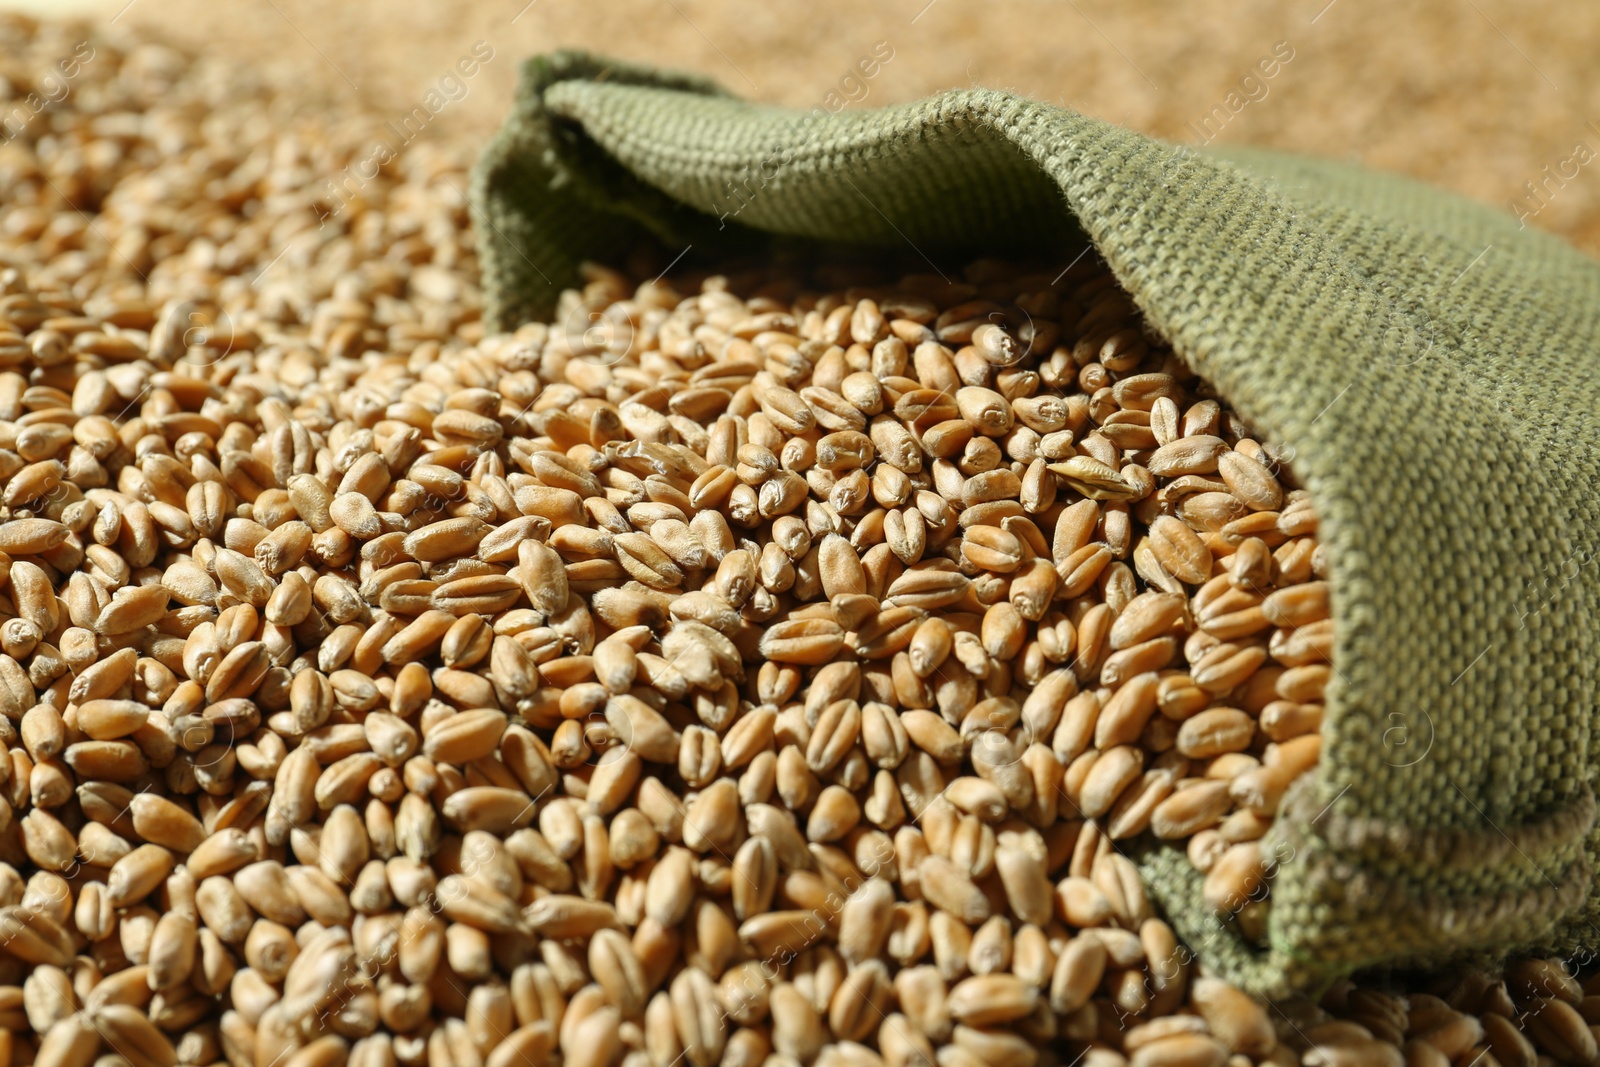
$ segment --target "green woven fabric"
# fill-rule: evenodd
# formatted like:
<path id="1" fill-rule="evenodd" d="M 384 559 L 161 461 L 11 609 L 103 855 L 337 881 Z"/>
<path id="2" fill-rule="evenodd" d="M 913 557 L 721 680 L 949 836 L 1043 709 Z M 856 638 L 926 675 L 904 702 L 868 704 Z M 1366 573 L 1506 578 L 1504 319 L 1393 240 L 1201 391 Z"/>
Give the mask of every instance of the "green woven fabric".
<path id="1" fill-rule="evenodd" d="M 1596 712 L 1600 614 L 1600 265 L 1499 213 L 1406 181 L 1330 163 L 1249 152 L 1192 152 L 1056 107 L 993 91 L 952 91 L 912 105 L 818 117 L 742 102 L 703 82 L 570 53 L 530 60 L 514 111 L 475 173 L 474 200 L 491 327 L 507 329 L 547 312 L 581 260 L 615 255 L 648 233 L 697 253 L 749 247 L 759 232 L 916 249 L 936 264 L 957 264 L 954 252 L 1028 249 L 1069 262 L 1086 235 L 1154 326 L 1257 427 L 1294 448 L 1296 470 L 1316 497 L 1332 568 L 1337 644 L 1322 762 L 1313 782 L 1293 794 L 1268 843 L 1278 857 L 1268 951 L 1254 951 L 1202 913 L 1197 878 L 1177 851 L 1146 842 L 1139 858 L 1180 933 L 1215 970 L 1269 996 L 1379 963 L 1429 964 L 1531 948 L 1567 953 L 1600 948 L 1591 863 L 1596 847 L 1590 735 Z"/>

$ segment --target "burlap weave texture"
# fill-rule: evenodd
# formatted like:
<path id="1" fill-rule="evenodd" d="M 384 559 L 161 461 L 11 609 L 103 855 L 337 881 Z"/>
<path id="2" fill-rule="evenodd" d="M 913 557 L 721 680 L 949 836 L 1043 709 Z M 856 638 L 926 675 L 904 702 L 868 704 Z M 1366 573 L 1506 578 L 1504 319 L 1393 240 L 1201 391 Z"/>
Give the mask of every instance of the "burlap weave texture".
<path id="1" fill-rule="evenodd" d="M 1181 935 L 1221 972 L 1264 994 L 1309 987 L 1364 965 L 1386 961 L 1429 962 L 1529 948 L 1562 952 L 1600 947 L 1590 869 L 1596 846 L 1590 734 L 1597 708 L 1600 582 L 1600 264 L 1491 210 L 1406 181 L 1337 164 L 1254 153 L 1194 153 L 1052 106 L 989 90 L 949 92 L 915 104 L 818 118 L 742 102 L 703 82 L 569 53 L 529 60 L 514 111 L 476 170 L 473 197 L 492 326 L 506 329 L 547 312 L 581 260 L 616 255 L 649 233 L 673 248 L 748 248 L 765 234 L 915 248 L 926 257 L 1024 248 L 1069 262 L 1085 233 L 1154 327 L 1256 427 L 1293 448 L 1295 469 L 1316 498 L 1332 566 L 1337 643 L 1322 762 L 1312 783 L 1292 796 L 1268 843 L 1279 858 L 1268 952 L 1253 951 L 1202 913 L 1196 876 L 1174 850 L 1146 842 L 1139 858 Z"/>

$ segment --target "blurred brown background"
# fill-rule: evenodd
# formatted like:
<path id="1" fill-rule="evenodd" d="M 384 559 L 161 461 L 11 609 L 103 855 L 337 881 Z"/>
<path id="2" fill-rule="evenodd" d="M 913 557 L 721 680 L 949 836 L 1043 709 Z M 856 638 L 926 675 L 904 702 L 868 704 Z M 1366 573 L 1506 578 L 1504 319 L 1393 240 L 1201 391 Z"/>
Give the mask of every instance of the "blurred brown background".
<path id="1" fill-rule="evenodd" d="M 98 16 L 158 28 L 176 43 L 229 55 L 313 93 L 360 97 L 379 115 L 405 115 L 478 40 L 493 47 L 493 57 L 423 135 L 480 144 L 507 106 L 520 58 L 557 47 L 579 47 L 708 73 L 736 91 L 761 100 L 810 107 L 832 99 L 858 107 L 909 100 L 943 88 L 973 84 L 1010 88 L 1173 139 L 1266 145 L 1353 159 L 1414 175 L 1509 210 L 1518 204 L 1530 224 L 1565 235 L 1593 253 L 1600 244 L 1600 4 L 1482 0 L 1192 0 L 1184 5 L 1145 0 L 823 0 L 785 4 L 733 0 L 148 0 L 105 0 Z M 845 80 L 876 48 L 894 53 L 869 81 Z M 56 9 L 69 0 L 10 0 Z M 1257 66 L 1278 57 L 1270 79 Z M 1195 127 L 1207 113 L 1214 116 L 1207 133 Z"/>

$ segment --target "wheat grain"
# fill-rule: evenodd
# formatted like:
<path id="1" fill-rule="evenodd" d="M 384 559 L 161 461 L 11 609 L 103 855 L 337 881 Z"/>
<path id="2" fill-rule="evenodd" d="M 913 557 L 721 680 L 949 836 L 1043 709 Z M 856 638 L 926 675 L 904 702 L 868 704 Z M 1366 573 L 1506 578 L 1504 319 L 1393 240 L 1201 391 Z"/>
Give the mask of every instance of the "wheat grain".
<path id="1" fill-rule="evenodd" d="M 418 143 L 331 215 L 316 189 L 367 146 L 358 129 L 315 111 L 289 124 L 233 72 L 128 37 L 104 41 L 81 86 L 12 147 L 16 189 L 0 232 L 0 832 L 0 1064 L 163 1066 L 422 1067 L 807 1065 L 921 1067 L 1125 1066 L 1592 1061 L 1590 987 L 1550 960 L 1397 996 L 1347 982 L 1274 1018 L 1242 992 L 1196 970 L 1116 845 L 1145 831 L 1185 846 L 1223 920 L 1259 940 L 1271 905 L 1264 839 L 1286 790 L 1316 765 L 1333 651 L 1333 601 L 1313 502 L 1284 464 L 1143 325 L 1107 271 L 1087 263 L 1059 274 L 982 261 L 953 281 L 919 274 L 848 289 L 823 269 L 659 277 L 642 285 L 601 267 L 561 298 L 555 322 L 488 337 L 481 326 L 458 148 Z M 66 40 L 57 29 L 6 20 L 7 47 L 45 60 Z"/>

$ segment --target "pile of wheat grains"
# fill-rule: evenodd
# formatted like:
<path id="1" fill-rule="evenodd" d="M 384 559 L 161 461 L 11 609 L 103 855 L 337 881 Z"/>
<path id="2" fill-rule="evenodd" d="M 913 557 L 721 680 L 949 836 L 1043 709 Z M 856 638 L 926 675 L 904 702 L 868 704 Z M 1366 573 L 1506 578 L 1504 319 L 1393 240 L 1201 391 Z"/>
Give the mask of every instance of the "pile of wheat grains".
<path id="1" fill-rule="evenodd" d="M 799 1067 L 1118 1067 L 1591 1064 L 1600 1002 L 1559 960 L 1408 986 L 1389 976 L 1269 1007 L 1206 973 L 1153 910 L 1119 841 L 1147 833 L 1186 845 L 1220 920 L 1262 937 L 1272 870 L 1260 843 L 1287 785 L 1315 765 L 1331 647 L 1329 596 L 1312 505 L 1282 462 L 1148 330 L 1107 272 L 1088 261 L 1059 276 L 996 263 L 868 282 L 781 269 L 632 280 L 596 267 L 548 325 L 484 336 L 464 192 L 471 147 L 422 139 L 371 179 L 328 186 L 368 152 L 375 115 L 331 112 L 254 86 L 238 68 L 130 37 L 0 19 L 0 182 L 0 837 L 0 1067 L 395 1067 Z"/>

